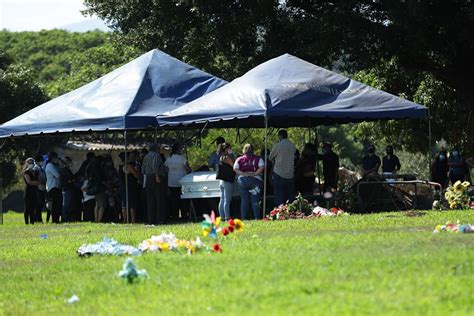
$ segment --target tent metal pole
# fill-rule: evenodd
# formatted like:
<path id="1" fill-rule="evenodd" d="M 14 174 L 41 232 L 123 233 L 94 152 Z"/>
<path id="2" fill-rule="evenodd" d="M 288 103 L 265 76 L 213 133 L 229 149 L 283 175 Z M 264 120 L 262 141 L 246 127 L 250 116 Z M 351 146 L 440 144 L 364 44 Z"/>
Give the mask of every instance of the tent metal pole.
<path id="1" fill-rule="evenodd" d="M 4 225 L 3 224 L 3 179 L 2 168 L 3 160 L 4 159 L 0 160 L 0 224 Z"/>
<path id="2" fill-rule="evenodd" d="M 264 183 L 263 188 L 264 186 L 263 193 L 263 210 L 262 215 L 263 213 L 263 218 L 265 218 L 266 212 L 267 190 L 267 176 L 268 178 L 267 171 L 267 162 L 268 156 L 267 151 L 268 141 L 267 143 L 268 129 L 268 118 L 265 114 L 264 118 L 265 122 L 265 126 L 264 147 Z"/>
<path id="3" fill-rule="evenodd" d="M 125 161 L 125 173 L 125 195 L 126 195 L 125 199 L 126 203 L 125 204 L 125 218 L 124 222 L 129 224 L 129 196 L 128 191 L 129 193 L 128 182 L 128 159 L 127 140 L 127 132 L 128 131 L 124 130 L 124 135 Z"/>
<path id="4" fill-rule="evenodd" d="M 432 134 L 431 121 L 431 117 L 429 108 L 427 109 L 428 117 L 428 131 L 429 149 L 429 159 L 428 174 L 430 174 L 431 167 L 432 161 L 432 157 L 433 153 L 432 148 Z"/>
<path id="5" fill-rule="evenodd" d="M 157 135 L 157 126 L 155 126 L 154 129 L 154 142 L 156 146 L 158 144 Z"/>
<path id="6" fill-rule="evenodd" d="M 319 193 L 321 196 L 322 192 L 320 177 L 320 170 L 319 157 L 316 157 L 319 159 L 316 159 L 316 167 L 317 171 L 318 187 Z M 316 126 L 315 131 L 315 143 L 317 151 L 318 153 L 319 151 L 319 140 L 318 129 Z"/>

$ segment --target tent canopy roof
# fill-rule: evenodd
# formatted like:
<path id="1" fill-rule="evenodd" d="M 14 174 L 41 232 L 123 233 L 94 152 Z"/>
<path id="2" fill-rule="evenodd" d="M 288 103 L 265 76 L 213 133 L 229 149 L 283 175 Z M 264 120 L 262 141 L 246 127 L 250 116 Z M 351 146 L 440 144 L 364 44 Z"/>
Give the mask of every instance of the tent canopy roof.
<path id="1" fill-rule="evenodd" d="M 157 125 L 156 115 L 161 113 L 170 111 L 203 95 L 226 84 L 227 82 L 193 67 L 161 51 L 154 49 L 96 80 L 68 93 L 47 102 L 11 120 L 0 126 L 0 137 L 18 136 L 61 132 L 140 129 Z"/>
<path id="2" fill-rule="evenodd" d="M 305 127 L 326 124 L 337 124 L 366 121 L 413 118 L 425 118 L 427 109 L 422 106 L 366 85 L 315 65 L 288 54 L 285 54 L 259 65 L 225 86 L 181 107 L 158 115 L 157 119 L 160 126 L 196 126 L 206 124 L 210 127 L 264 127 L 264 115 L 269 119 L 269 126 L 280 127 Z"/>

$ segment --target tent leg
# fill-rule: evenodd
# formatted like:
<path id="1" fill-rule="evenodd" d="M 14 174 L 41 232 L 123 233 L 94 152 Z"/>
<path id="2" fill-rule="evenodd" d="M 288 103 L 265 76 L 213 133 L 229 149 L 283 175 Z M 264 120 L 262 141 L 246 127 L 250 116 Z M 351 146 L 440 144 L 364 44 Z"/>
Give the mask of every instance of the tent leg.
<path id="1" fill-rule="evenodd" d="M 1 161 L 0 163 L 0 224 L 3 224 L 3 180 L 1 168 Z"/>
<path id="2" fill-rule="evenodd" d="M 432 134 L 431 121 L 431 117 L 429 107 L 428 109 L 428 132 L 429 150 L 429 155 L 428 159 L 429 163 L 428 170 L 428 174 L 430 174 L 431 167 L 432 163 L 432 157 L 433 153 L 432 148 Z"/>
<path id="3" fill-rule="evenodd" d="M 322 193 L 322 189 L 320 179 L 320 173 L 319 156 L 318 159 L 316 161 L 317 176 L 318 182 L 317 181 L 318 185 L 319 194 L 321 195 Z M 315 131 L 315 144 L 318 152 L 319 144 L 319 140 L 318 129 L 316 126 Z"/>
<path id="4" fill-rule="evenodd" d="M 264 144 L 264 163 L 265 167 L 264 171 L 264 175 L 263 196 L 263 210 L 262 215 L 263 213 L 263 218 L 265 218 L 266 212 L 267 190 L 267 161 L 268 157 L 267 152 L 267 146 L 268 126 L 268 120 L 267 116 L 264 117 L 265 123 Z"/>
<path id="5" fill-rule="evenodd" d="M 126 194 L 125 201 L 126 201 L 125 206 L 125 216 L 124 223 L 129 223 L 129 196 L 128 191 L 129 193 L 128 183 L 128 159 L 127 140 L 127 132 L 128 131 L 124 130 L 124 137 L 125 157 L 125 168 L 124 168 L 127 172 L 125 172 L 125 196 Z"/>

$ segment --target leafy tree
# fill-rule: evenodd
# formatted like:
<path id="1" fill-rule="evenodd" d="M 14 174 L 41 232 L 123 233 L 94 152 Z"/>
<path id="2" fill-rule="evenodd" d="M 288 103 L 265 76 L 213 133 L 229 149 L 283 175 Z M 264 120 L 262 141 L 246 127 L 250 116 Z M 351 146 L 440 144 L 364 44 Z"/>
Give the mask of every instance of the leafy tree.
<path id="1" fill-rule="evenodd" d="M 392 93 L 412 99 L 431 108 L 434 141 L 444 137 L 464 146 L 465 151 L 472 153 L 472 135 L 467 128 L 472 125 L 474 98 L 473 60 L 474 44 L 471 38 L 474 33 L 474 5 L 470 0 L 430 1 L 347 0 L 343 1 L 273 0 L 256 0 L 252 1 L 232 0 L 213 1 L 197 0 L 146 0 L 138 2 L 119 2 L 111 0 L 84 0 L 89 12 L 96 14 L 106 20 L 117 30 L 123 33 L 123 41 L 145 50 L 157 47 L 196 66 L 227 79 L 233 79 L 261 62 L 286 52 L 291 53 L 321 66 L 330 67 L 337 64 L 340 69 L 353 73 L 364 70 L 358 77 L 372 77 L 370 82 Z M 418 151 L 420 144 L 427 144 L 427 127 L 425 123 L 391 123 L 378 126 L 378 134 L 393 140 L 395 136 L 409 149 Z"/>
<path id="2" fill-rule="evenodd" d="M 40 86 L 34 81 L 32 71 L 18 64 L 12 64 L 12 59 L 5 54 L 4 52 L 0 51 L 0 113 L 2 123 L 11 119 L 37 105 L 45 102 L 47 98 Z M 0 143 L 1 147 L 0 154 L 0 176 L 3 180 L 3 186 L 7 187 L 11 185 L 15 182 L 16 166 L 16 161 L 17 157 L 22 156 L 28 151 L 32 152 L 33 145 L 32 142 L 23 140 L 11 140 L 7 142 L 3 139 Z"/>

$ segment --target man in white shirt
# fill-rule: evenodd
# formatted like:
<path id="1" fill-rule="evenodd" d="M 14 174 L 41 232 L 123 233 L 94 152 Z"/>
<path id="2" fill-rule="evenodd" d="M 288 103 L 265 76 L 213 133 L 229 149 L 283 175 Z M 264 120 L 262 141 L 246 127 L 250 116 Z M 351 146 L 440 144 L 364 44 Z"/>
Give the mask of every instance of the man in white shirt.
<path id="1" fill-rule="evenodd" d="M 268 158 L 273 162 L 273 170 L 272 177 L 274 192 L 274 197 L 275 207 L 287 202 L 287 201 L 291 203 L 294 199 L 294 164 L 296 148 L 295 145 L 288 140 L 288 134 L 286 130 L 281 130 L 278 132 L 279 142 L 274 145 Z"/>
<path id="2" fill-rule="evenodd" d="M 52 223 L 59 223 L 62 209 L 62 190 L 60 187 L 60 175 L 58 163 L 59 163 L 59 158 L 56 152 L 52 152 L 48 154 L 48 163 L 45 168 L 46 178 L 46 188 L 48 198 L 51 202 Z"/>

